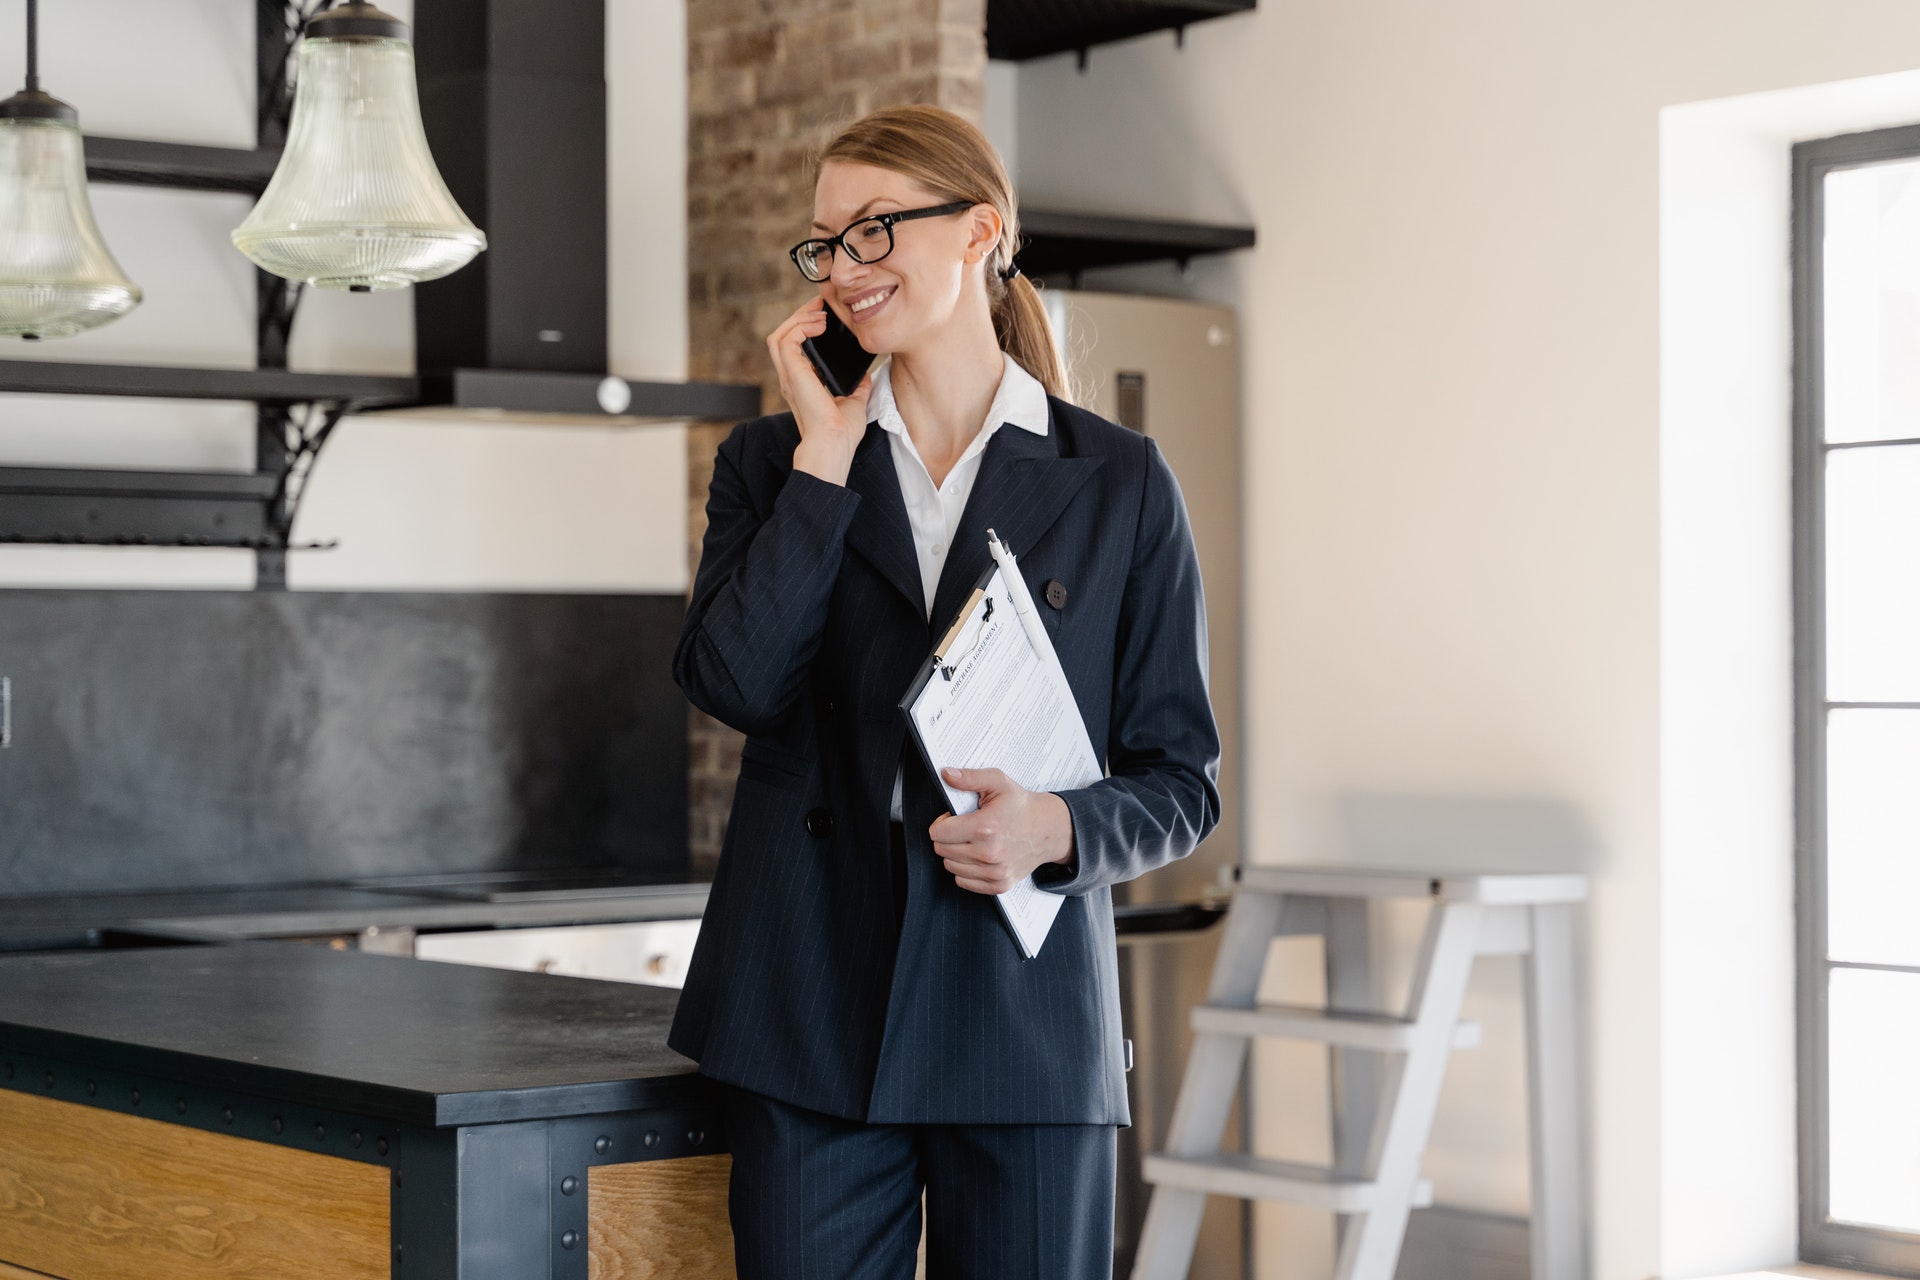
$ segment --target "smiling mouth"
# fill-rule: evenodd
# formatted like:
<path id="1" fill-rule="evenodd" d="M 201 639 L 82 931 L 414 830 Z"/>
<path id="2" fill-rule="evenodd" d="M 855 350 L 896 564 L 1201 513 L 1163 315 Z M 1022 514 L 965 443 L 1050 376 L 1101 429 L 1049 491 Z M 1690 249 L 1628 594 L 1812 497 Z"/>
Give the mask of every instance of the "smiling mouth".
<path id="1" fill-rule="evenodd" d="M 883 303 L 891 297 L 898 287 L 889 287 L 860 297 L 848 304 L 849 313 L 857 317 Z"/>

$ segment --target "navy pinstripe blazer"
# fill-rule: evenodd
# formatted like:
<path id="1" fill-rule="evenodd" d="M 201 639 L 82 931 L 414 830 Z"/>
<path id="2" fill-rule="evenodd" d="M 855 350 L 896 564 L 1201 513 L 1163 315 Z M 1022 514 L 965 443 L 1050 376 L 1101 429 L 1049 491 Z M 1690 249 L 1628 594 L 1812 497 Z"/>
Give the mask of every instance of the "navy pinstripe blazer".
<path id="1" fill-rule="evenodd" d="M 1190 852 L 1218 821 L 1218 737 L 1207 694 L 1205 619 L 1199 570 L 1185 507 L 1173 474 L 1151 440 L 1053 398 L 1048 435 L 1002 429 L 991 437 L 927 616 L 908 517 L 883 429 L 871 423 L 843 488 L 791 468 L 799 431 L 789 413 L 740 424 L 718 449 L 704 547 L 675 660 L 675 678 L 695 705 L 748 735 L 720 863 L 669 1041 L 713 1078 L 820 1112 L 878 1123 L 1128 1123 L 1110 888 Z M 987 563 L 989 526 L 1012 548 L 1037 601 L 1050 580 L 1066 587 L 1064 607 L 1040 607 L 1097 750 L 1103 743 L 1110 777 L 1063 795 L 1072 815 L 1077 855 L 1073 866 L 1043 868 L 1042 887 L 1068 897 L 1038 958 L 1024 961 L 988 897 L 959 889 L 933 852 L 927 829 L 946 805 L 917 755 L 909 755 L 903 795 L 909 884 L 903 924 L 895 920 L 888 822 L 892 785 L 908 739 L 897 701 Z"/>

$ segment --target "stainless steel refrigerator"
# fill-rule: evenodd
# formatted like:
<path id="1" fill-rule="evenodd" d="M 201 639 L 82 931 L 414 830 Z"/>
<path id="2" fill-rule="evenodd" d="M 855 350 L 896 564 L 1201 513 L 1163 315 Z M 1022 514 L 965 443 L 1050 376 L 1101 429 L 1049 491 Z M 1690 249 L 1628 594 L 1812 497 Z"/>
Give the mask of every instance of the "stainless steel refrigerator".
<path id="1" fill-rule="evenodd" d="M 1237 320 L 1230 309 L 1180 300 L 1050 289 L 1044 294 L 1080 404 L 1152 438 L 1168 459 L 1183 489 L 1200 558 L 1207 604 L 1213 709 L 1222 735 L 1222 823 L 1193 856 L 1116 889 L 1124 1021 L 1135 1048 L 1129 1088 L 1134 1126 L 1121 1134 L 1115 1250 L 1116 1277 L 1129 1275 L 1149 1193 L 1139 1176 L 1141 1154 L 1161 1147 L 1190 1044 L 1188 1010 L 1203 1001 L 1220 930 L 1216 922 L 1231 870 L 1242 858 L 1241 697 L 1242 474 Z M 1248 1274 L 1250 1212 L 1241 1201 L 1211 1199 L 1190 1275 L 1193 1280 L 1240 1280 Z M 1228 1132 L 1243 1135 L 1244 1095 Z"/>

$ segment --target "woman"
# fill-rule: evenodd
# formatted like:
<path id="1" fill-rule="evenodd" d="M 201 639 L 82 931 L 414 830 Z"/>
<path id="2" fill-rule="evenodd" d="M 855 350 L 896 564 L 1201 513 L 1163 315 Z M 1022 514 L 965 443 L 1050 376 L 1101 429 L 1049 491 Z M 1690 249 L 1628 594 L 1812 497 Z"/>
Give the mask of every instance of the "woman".
<path id="1" fill-rule="evenodd" d="M 676 677 L 693 704 L 748 734 L 724 849 L 670 1043 L 725 1086 L 736 1257 L 741 1277 L 903 1280 L 912 1275 L 924 1194 L 929 1275 L 996 1280 L 1109 1275 L 1117 1125 L 1128 1123 L 1110 887 L 1188 853 L 1218 821 L 1218 740 L 1206 694 L 1204 604 L 1191 535 L 1175 479 L 1151 441 L 1070 405 L 1040 297 L 1012 264 L 1018 231 L 1011 185 L 993 149 L 975 127 L 940 108 L 908 106 L 869 114 L 827 146 L 817 176 L 812 238 L 792 254 L 818 292 L 767 339 L 791 411 L 740 425 L 717 452 L 703 555 L 676 655 Z M 896 703 L 987 563 L 989 526 L 1017 555 L 1110 777 L 1064 794 L 1027 793 L 998 770 L 966 771 L 949 780 L 982 798 L 976 813 L 953 817 L 910 745 Z M 827 392 L 800 345 L 824 331 L 829 306 L 882 361 L 843 399 Z M 1023 961 L 991 897 L 1029 876 L 1066 899 L 1040 955 Z"/>

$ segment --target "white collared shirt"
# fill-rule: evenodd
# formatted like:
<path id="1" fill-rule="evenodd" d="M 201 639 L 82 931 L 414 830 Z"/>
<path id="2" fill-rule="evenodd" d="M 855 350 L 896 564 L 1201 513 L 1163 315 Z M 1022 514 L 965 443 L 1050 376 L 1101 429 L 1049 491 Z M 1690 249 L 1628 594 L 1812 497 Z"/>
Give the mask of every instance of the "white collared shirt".
<path id="1" fill-rule="evenodd" d="M 1003 351 L 1003 375 L 982 427 L 937 488 L 900 414 L 890 384 L 890 359 L 881 362 L 874 374 L 867 415 L 888 433 L 890 450 L 914 539 L 923 588 L 924 606 L 929 616 L 950 544 L 978 475 L 987 442 L 1002 425 L 1013 425 L 1045 438 L 1049 430 L 1049 410 L 1043 385 Z"/>
<path id="2" fill-rule="evenodd" d="M 1043 385 L 1003 351 L 1003 375 L 982 426 L 941 484 L 936 487 L 900 413 L 890 385 L 890 357 L 875 370 L 868 405 L 868 416 L 888 433 L 890 450 L 912 533 L 922 582 L 925 609 L 930 618 L 937 588 L 951 544 L 980 469 L 988 439 L 1005 424 L 1045 437 L 1049 431 L 1049 407 Z M 897 772 L 891 802 L 891 820 L 902 821 L 902 775 Z"/>

